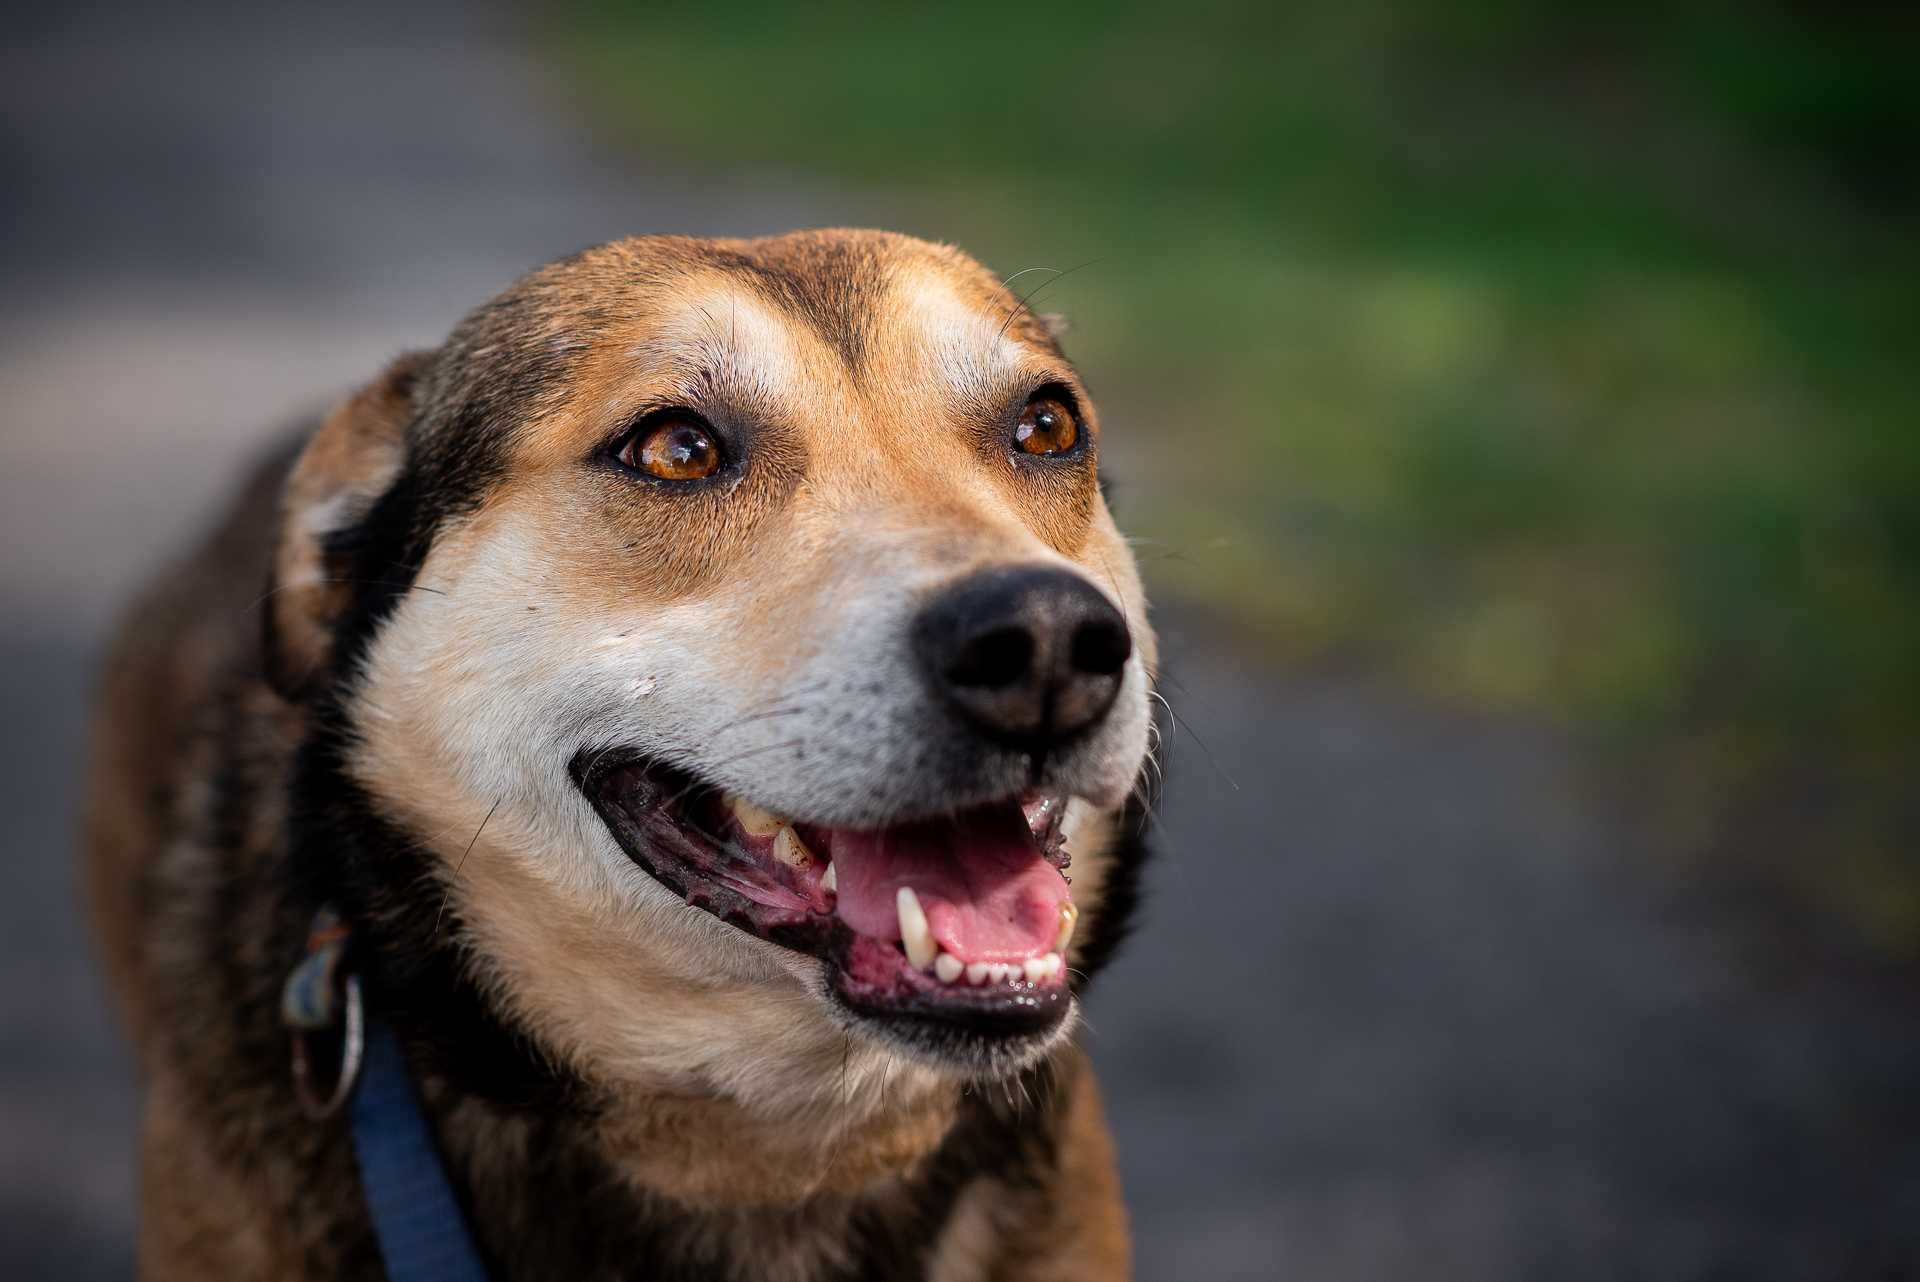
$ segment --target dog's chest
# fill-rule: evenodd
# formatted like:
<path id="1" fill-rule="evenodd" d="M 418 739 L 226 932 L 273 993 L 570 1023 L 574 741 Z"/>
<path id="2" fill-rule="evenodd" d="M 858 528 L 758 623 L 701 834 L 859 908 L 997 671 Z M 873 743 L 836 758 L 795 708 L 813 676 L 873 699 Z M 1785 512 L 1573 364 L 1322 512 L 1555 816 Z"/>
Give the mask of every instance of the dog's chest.
<path id="1" fill-rule="evenodd" d="M 824 1196 L 793 1206 L 694 1211 L 668 1199 L 638 1191 L 605 1163 L 592 1145 L 569 1128 L 507 1123 L 470 1151 L 482 1168 L 474 1172 L 474 1228 L 486 1253 L 495 1261 L 501 1280 L 566 1278 L 683 1282 L 854 1282 L 924 1278 L 963 1282 L 986 1277 L 986 1234 L 979 1231 L 990 1218 L 991 1180 L 935 1181 L 928 1186 L 891 1183 L 877 1192 L 856 1196 Z"/>

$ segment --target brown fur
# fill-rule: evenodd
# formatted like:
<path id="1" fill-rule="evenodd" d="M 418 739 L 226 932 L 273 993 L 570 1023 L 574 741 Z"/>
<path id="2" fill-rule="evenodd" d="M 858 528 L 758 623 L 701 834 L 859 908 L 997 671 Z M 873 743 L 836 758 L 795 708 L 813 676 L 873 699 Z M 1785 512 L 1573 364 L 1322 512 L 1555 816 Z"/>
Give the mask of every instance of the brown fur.
<path id="1" fill-rule="evenodd" d="M 526 797 L 488 795 L 459 764 L 460 703 L 499 682 L 508 641 L 538 635 L 569 646 L 620 644 L 605 622 L 676 607 L 699 610 L 712 664 L 748 699 L 777 697 L 850 559 L 906 557 L 953 574 L 1003 561 L 1057 557 L 1117 594 L 1151 667 L 1153 646 L 1133 561 L 1094 484 L 1092 403 L 1043 324 L 958 251 L 875 233 L 807 233 L 766 242 L 622 241 L 539 271 L 466 321 L 441 351 L 405 358 L 327 417 L 295 463 L 263 467 L 221 529 L 131 614 L 102 681 L 87 804 L 85 881 L 107 974 L 140 1057 L 144 1087 L 141 1274 L 145 1278 L 378 1276 L 345 1132 L 296 1108 L 274 1005 L 313 908 L 294 860 L 304 744 L 327 741 L 335 718 L 353 727 L 342 772 L 381 818 L 427 854 L 424 895 L 484 1014 L 537 1047 L 522 1075 L 537 1095 L 480 1089 L 430 1046 L 410 1045 L 416 1075 L 482 1247 L 502 1279 L 669 1261 L 675 1277 L 858 1277 L 896 1258 L 940 1280 L 1119 1278 L 1128 1272 L 1124 1218 L 1096 1086 L 1082 1054 L 1069 1043 L 998 1100 L 918 1068 L 850 1070 L 851 1041 L 815 1017 L 812 997 L 769 972 L 760 954 L 689 955 L 687 926 L 554 869 L 555 819 Z M 583 461 L 637 411 L 701 394 L 756 422 L 755 467 L 738 488 L 669 506 Z M 1066 384 L 1085 407 L 1090 456 L 1083 470 L 1015 473 L 980 433 L 1012 392 L 1042 380 Z M 379 520 L 406 522 L 421 558 L 404 584 L 367 575 L 349 534 Z M 1099 919 L 1114 822 L 1096 815 L 1074 836 L 1075 899 Z M 423 458 L 466 488 L 435 496 L 445 510 L 390 510 Z M 792 1081 L 725 1075 L 724 1045 L 779 1047 Z M 999 367 L 970 354 L 997 325 L 1011 342 Z M 722 982 L 713 966 L 766 970 L 766 983 Z M 636 994 L 645 994 L 644 1036 L 629 1034 Z"/>

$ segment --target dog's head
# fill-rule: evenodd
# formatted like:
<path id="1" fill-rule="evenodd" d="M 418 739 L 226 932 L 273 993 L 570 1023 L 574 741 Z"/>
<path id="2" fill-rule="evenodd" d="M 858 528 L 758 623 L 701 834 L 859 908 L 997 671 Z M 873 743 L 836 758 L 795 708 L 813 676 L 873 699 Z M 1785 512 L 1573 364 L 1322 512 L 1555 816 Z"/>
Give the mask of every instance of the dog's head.
<path id="1" fill-rule="evenodd" d="M 282 690 L 313 703 L 354 786 L 427 856 L 432 885 L 400 887 L 426 918 L 448 921 L 490 997 L 551 1053 L 602 1079 L 636 1075 L 767 1097 L 770 1082 L 831 1091 L 850 1055 L 935 1076 L 1001 1074 L 1034 1061 L 1072 1025 L 1076 921 L 1100 916 L 1108 827 L 1139 778 L 1148 748 L 1153 647 L 1134 561 L 1109 514 L 1095 475 L 1101 430 L 1088 392 L 1046 328 L 996 279 L 958 251 L 878 232 L 817 232 L 740 243 L 648 238 L 605 245 L 536 272 L 468 318 L 439 351 L 405 359 L 330 416 L 290 477 L 269 626 L 270 669 Z"/>

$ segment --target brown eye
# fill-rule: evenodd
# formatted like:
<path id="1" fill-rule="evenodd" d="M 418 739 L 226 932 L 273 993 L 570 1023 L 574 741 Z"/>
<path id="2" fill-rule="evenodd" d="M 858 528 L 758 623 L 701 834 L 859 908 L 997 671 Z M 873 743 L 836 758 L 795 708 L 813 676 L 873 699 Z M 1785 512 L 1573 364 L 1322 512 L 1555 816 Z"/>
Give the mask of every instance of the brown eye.
<path id="1" fill-rule="evenodd" d="M 628 439 L 619 452 L 620 461 L 630 467 L 664 480 L 687 481 L 702 479 L 716 473 L 721 463 L 720 449 L 710 429 L 696 420 L 681 418 L 669 418 L 643 428 Z"/>
<path id="2" fill-rule="evenodd" d="M 1079 438 L 1079 427 L 1073 412 L 1063 400 L 1043 394 L 1035 396 L 1026 406 L 1013 434 L 1015 443 L 1027 454 L 1044 456 L 1064 454 L 1072 450 Z"/>

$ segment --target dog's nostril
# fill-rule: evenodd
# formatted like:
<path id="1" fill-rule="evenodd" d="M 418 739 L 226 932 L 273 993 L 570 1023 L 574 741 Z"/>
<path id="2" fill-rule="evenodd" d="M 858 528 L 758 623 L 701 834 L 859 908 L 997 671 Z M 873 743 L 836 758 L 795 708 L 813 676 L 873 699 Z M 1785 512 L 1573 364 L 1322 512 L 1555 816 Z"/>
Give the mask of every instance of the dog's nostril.
<path id="1" fill-rule="evenodd" d="M 1070 660 L 1074 669 L 1081 673 L 1097 676 L 1108 676 L 1120 673 L 1131 653 L 1130 635 L 1124 627 L 1108 620 L 1089 620 L 1074 631 L 1070 648 Z"/>
<path id="2" fill-rule="evenodd" d="M 945 671 L 946 678 L 956 686 L 987 689 L 998 689 L 1016 684 L 1025 679 L 1032 667 L 1034 648 L 1033 636 L 1023 627 L 1002 627 L 969 639 Z"/>
<path id="3" fill-rule="evenodd" d="M 946 587 L 926 602 L 912 624 L 911 640 L 933 692 L 977 733 L 1032 751 L 1062 744 L 1098 724 L 1115 702 L 1132 647 L 1124 616 L 1089 580 L 1069 570 L 1048 566 L 1013 566 L 975 572 Z"/>

